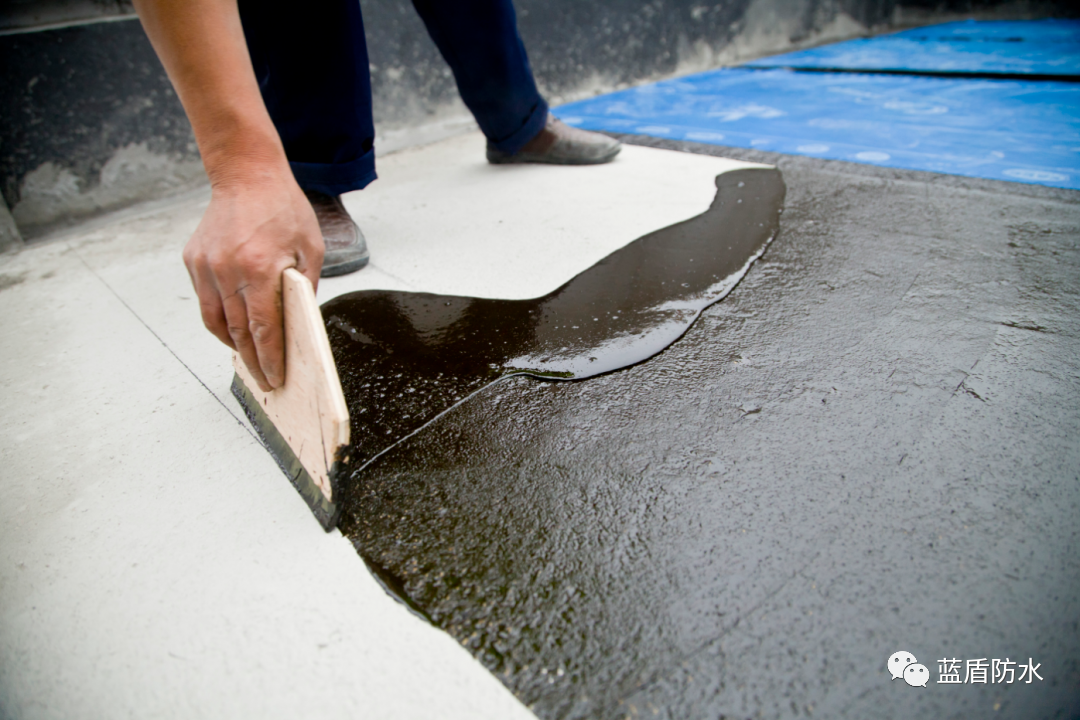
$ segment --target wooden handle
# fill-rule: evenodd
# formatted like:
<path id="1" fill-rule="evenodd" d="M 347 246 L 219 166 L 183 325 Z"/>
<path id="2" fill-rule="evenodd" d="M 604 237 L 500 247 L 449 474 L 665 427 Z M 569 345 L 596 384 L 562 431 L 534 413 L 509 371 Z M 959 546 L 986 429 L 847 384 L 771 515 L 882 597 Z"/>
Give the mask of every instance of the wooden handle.
<path id="1" fill-rule="evenodd" d="M 285 382 L 281 387 L 268 393 L 260 390 L 237 352 L 233 354 L 233 364 L 237 374 L 329 503 L 334 501 L 330 471 L 343 448 L 347 448 L 350 437 L 349 416 L 321 313 L 310 281 L 296 269 L 286 269 L 281 280 L 285 338 Z"/>

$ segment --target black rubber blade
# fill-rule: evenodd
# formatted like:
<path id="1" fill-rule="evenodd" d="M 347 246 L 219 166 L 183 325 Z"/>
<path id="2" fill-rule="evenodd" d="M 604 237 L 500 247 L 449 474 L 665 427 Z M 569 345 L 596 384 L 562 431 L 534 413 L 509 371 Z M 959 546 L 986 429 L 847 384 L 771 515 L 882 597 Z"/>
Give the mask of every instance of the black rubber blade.
<path id="1" fill-rule="evenodd" d="M 337 503 L 328 501 L 298 459 L 293 451 L 239 377 L 234 375 L 232 391 L 265 446 L 282 470 L 299 492 L 325 530 L 329 532 L 335 527 L 340 516 L 341 508 Z M 347 468 L 340 461 L 335 461 L 330 474 L 332 494 L 335 495 L 341 478 L 347 474 Z"/>

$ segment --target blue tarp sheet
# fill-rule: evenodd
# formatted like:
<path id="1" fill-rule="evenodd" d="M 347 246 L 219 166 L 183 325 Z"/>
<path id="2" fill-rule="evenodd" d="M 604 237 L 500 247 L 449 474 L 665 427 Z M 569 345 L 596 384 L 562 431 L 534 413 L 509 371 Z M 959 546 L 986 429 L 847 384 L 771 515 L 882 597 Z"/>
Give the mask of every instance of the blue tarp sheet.
<path id="1" fill-rule="evenodd" d="M 587 129 L 637 134 L 912 169 L 1080 189 L 1080 83 L 1042 82 L 842 73 L 807 73 L 784 70 L 734 69 L 712 71 L 635 88 L 564 105 L 555 111 L 567 123 Z"/>
<path id="2" fill-rule="evenodd" d="M 992 74 L 1059 76 L 1080 76 L 1080 20 L 1043 20 L 1022 22 L 1006 21 L 977 22 L 971 21 L 949 23 L 866 39 L 854 40 L 802 51 L 774 56 L 747 63 L 744 67 L 767 68 L 783 67 L 820 70 L 858 70 L 924 73 Z"/>
<path id="3" fill-rule="evenodd" d="M 1080 30 L 1080 20 L 1070 19 L 1046 19 L 1042 20 L 1002 21 L 983 21 L 967 20 L 920 27 L 890 34 L 882 37 L 897 37 L 913 39 L 948 40 L 967 42 L 989 41 L 1055 43 L 1077 43 Z"/>

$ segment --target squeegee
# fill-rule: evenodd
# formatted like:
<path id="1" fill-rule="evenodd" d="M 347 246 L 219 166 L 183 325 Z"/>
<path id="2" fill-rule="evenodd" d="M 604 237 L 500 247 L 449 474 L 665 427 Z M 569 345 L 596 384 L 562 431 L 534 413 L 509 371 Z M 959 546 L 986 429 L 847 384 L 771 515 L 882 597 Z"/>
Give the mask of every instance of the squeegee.
<path id="1" fill-rule="evenodd" d="M 237 352 L 233 354 L 234 376 L 232 391 L 264 444 L 327 531 L 335 527 L 340 513 L 337 494 L 339 485 L 349 472 L 350 429 L 349 415 L 323 321 L 311 282 L 296 269 L 286 269 L 282 281 L 285 352 L 285 380 L 282 386 L 269 392 L 261 391 Z"/>

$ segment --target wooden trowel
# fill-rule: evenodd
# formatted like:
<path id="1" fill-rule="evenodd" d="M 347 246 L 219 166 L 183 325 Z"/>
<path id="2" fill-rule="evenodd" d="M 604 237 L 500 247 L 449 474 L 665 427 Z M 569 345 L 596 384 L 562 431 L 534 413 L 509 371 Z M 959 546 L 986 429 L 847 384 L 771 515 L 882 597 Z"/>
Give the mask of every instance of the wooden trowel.
<path id="1" fill-rule="evenodd" d="M 337 502 L 339 485 L 349 472 L 349 416 L 321 313 L 310 281 L 294 268 L 283 273 L 282 290 L 285 342 L 285 383 L 271 392 L 262 392 L 237 352 L 232 355 L 235 374 L 231 389 L 268 450 L 300 493 L 324 528 L 329 532 L 336 524 L 341 510 Z"/>

